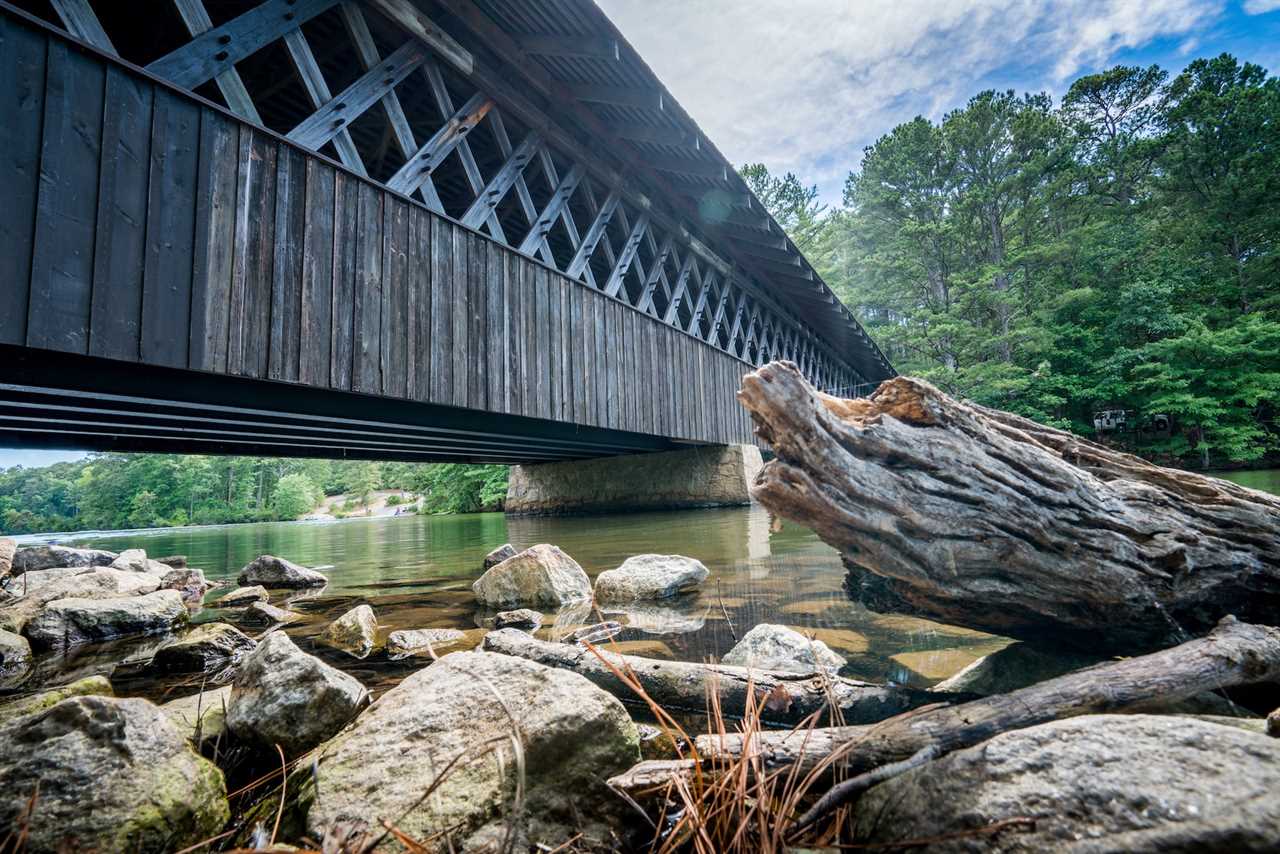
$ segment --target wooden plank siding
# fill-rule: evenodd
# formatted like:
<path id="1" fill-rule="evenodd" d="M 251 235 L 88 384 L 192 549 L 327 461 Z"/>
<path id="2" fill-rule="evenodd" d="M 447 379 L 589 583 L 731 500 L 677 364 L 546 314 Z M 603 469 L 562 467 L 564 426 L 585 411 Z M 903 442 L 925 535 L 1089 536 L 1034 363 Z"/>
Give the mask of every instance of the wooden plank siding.
<path id="1" fill-rule="evenodd" d="M 750 424 L 733 396 L 748 364 L 657 319 L 264 129 L 68 40 L 0 12 L 0 100 L 7 118 L 0 130 L 0 178 L 9 197 L 0 210 L 0 343 L 480 410 L 704 442 L 752 442 Z"/>

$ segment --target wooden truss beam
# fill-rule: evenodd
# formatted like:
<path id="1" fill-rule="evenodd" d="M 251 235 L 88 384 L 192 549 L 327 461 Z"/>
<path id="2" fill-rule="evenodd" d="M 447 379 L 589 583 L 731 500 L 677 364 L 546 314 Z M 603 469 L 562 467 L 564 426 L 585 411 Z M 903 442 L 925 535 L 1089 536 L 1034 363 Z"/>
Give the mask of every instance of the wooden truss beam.
<path id="1" fill-rule="evenodd" d="M 465 75 L 471 75 L 476 67 L 473 55 L 408 0 L 365 0 L 368 4 L 424 43 L 438 56 L 454 66 Z"/>
<path id="2" fill-rule="evenodd" d="M 478 92 L 470 98 L 450 119 L 444 126 L 437 130 L 387 182 L 389 189 L 409 195 L 430 178 L 430 175 L 465 138 L 466 134 L 484 117 L 493 106 L 493 102 Z"/>
<path id="3" fill-rule="evenodd" d="M 51 4 L 67 30 L 74 36 L 112 55 L 118 55 L 99 19 L 93 11 L 87 0 L 51 0 Z"/>
<path id="4" fill-rule="evenodd" d="M 575 279 L 579 277 L 588 263 L 591 256 L 604 236 L 608 225 L 618 207 L 620 200 L 618 191 L 615 189 L 610 191 L 604 203 L 600 208 L 573 258 L 565 271 L 566 275 Z"/>
<path id="5" fill-rule="evenodd" d="M 626 277 L 637 258 L 637 254 L 649 226 L 649 219 L 647 213 L 641 213 L 631 230 L 604 289 L 607 296 L 617 296 L 622 287 Z"/>
<path id="6" fill-rule="evenodd" d="M 582 177 L 583 171 L 579 165 L 574 164 L 555 188 L 551 197 L 524 240 L 518 248 L 519 252 L 532 256 L 539 244 L 545 241 L 555 222 L 562 214 Z"/>
<path id="7" fill-rule="evenodd" d="M 231 67 L 216 74 L 213 78 L 230 110 L 239 116 L 255 123 L 262 124 L 261 118 L 243 82 L 235 68 Z M 198 36 L 212 29 L 213 25 L 206 8 L 201 0 L 175 0 L 175 4 L 186 28 L 192 37 Z M 295 29 L 285 36 L 296 34 L 301 35 L 300 30 Z"/>
<path id="8" fill-rule="evenodd" d="M 460 221 L 466 227 L 477 229 L 494 214 L 497 207 L 535 156 L 536 150 L 541 143 L 540 134 L 536 131 L 530 131 L 464 214 Z"/>

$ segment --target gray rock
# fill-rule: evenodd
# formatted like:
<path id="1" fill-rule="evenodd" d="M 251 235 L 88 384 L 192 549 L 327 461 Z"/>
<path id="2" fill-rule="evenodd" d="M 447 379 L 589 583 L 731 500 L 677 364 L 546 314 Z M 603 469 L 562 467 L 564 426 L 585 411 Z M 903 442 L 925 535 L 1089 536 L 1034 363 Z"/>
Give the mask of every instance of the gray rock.
<path id="1" fill-rule="evenodd" d="M 15 633 L 0 629 L 0 674 L 9 674 L 28 668 L 31 661 L 31 648 L 27 639 Z"/>
<path id="2" fill-rule="evenodd" d="M 581 830 L 584 851 L 607 833 L 601 822 L 617 817 L 625 807 L 603 782 L 639 759 L 637 732 L 621 702 L 577 674 L 498 654 L 457 651 L 414 673 L 383 695 L 353 726 L 322 749 L 319 761 L 320 797 L 310 807 L 306 822 L 316 839 L 344 822 L 354 822 L 381 833 L 375 817 L 393 815 L 400 830 L 422 839 L 443 828 L 457 826 L 461 851 L 475 850 L 487 824 L 505 821 L 517 781 L 510 737 L 519 737 L 526 767 L 524 809 L 514 830 L 529 844 L 544 843 L 553 848 Z M 422 800 L 423 793 L 454 757 L 463 757 L 432 797 Z"/>
<path id="3" fill-rule="evenodd" d="M 0 581 L 9 576 L 12 570 L 13 559 L 17 550 L 16 541 L 11 538 L 0 537 Z"/>
<path id="4" fill-rule="evenodd" d="M 416 655 L 424 655 L 435 658 L 441 650 L 462 642 L 468 637 L 464 632 L 454 629 L 419 629 L 417 630 L 399 630 L 391 632 L 387 637 L 386 652 L 391 659 L 398 659 Z"/>
<path id="5" fill-rule="evenodd" d="M 243 611 L 240 619 L 247 624 L 261 626 L 286 625 L 302 619 L 302 615 L 295 612 L 283 609 L 265 602 L 254 602 Z"/>
<path id="6" fill-rule="evenodd" d="M 527 631 L 535 631 L 542 625 L 543 615 L 531 609 L 517 609 L 508 611 L 499 612 L 494 618 L 494 629 L 511 628 L 516 628 Z"/>
<path id="7" fill-rule="evenodd" d="M 290 755 L 298 755 L 331 737 L 346 725 L 368 702 L 368 692 L 356 679 L 302 651 L 280 630 L 269 634 L 243 662 L 233 684 L 227 715 L 227 726 L 237 736 L 268 746 L 278 744 Z"/>
<path id="8" fill-rule="evenodd" d="M 483 560 L 483 569 L 487 570 L 500 563 L 508 559 L 517 555 L 518 552 L 510 542 L 496 548 L 487 554 Z"/>
<path id="9" fill-rule="evenodd" d="M 344 613 L 324 629 L 319 638 L 321 643 L 349 654 L 358 659 L 367 658 L 377 647 L 377 635 L 378 625 L 375 613 L 370 605 L 362 604 Z"/>
<path id="10" fill-rule="evenodd" d="M 1280 708 L 1269 713 L 1266 719 L 1266 731 L 1269 736 L 1276 737 L 1280 737 Z"/>
<path id="11" fill-rule="evenodd" d="M 990 695 L 1005 693 L 1035 684 L 1099 662 L 1101 658 L 1095 655 L 1087 655 L 1066 650 L 1053 653 L 1037 649 L 1023 642 L 1015 642 L 1000 650 L 981 657 L 950 677 L 933 686 L 932 690 Z"/>
<path id="12" fill-rule="evenodd" d="M 237 664 L 256 647 L 255 641 L 236 628 L 226 623 L 213 622 L 196 625 L 182 635 L 165 642 L 154 654 L 149 669 L 159 673 L 204 673 L 216 671 Z"/>
<path id="13" fill-rule="evenodd" d="M 482 604 L 494 607 L 529 605 L 558 605 L 591 598 L 591 582 L 580 565 L 555 545 L 539 544 L 495 565 L 485 572 L 473 585 L 473 592 Z"/>
<path id="14" fill-rule="evenodd" d="M 148 574 L 128 572 L 104 567 L 59 568 L 29 572 L 14 580 L 11 591 L 20 595 L 16 601 L 0 609 L 0 627 L 18 633 L 51 602 L 62 599 L 105 599 L 143 595 L 156 591 L 159 586 L 159 579 Z"/>
<path id="15" fill-rule="evenodd" d="M 199 601 L 208 590 L 213 586 L 205 577 L 202 570 L 197 568 L 184 567 L 169 569 L 161 575 L 160 588 L 176 590 L 188 601 Z"/>
<path id="16" fill-rule="evenodd" d="M 106 566 L 117 558 L 117 553 L 93 549 L 80 549 L 55 545 L 42 545 L 19 548 L 12 561 L 12 572 L 16 574 L 25 572 L 52 568 L 73 567 Z"/>
<path id="17" fill-rule="evenodd" d="M 239 587 L 218 598 L 211 603 L 211 607 L 221 608 L 240 607 L 246 606 L 258 601 L 265 602 L 270 598 L 266 589 L 259 585 Z"/>
<path id="18" fill-rule="evenodd" d="M 123 571 L 140 572 L 163 576 L 172 568 L 165 564 L 149 559 L 144 549 L 127 549 L 119 554 L 114 561 L 110 564 L 111 568 L 118 569 Z"/>
<path id="19" fill-rule="evenodd" d="M 217 739 L 226 732 L 226 709 L 229 704 L 232 685 L 223 686 L 163 703 L 159 707 L 191 742 L 199 744 Z"/>
<path id="20" fill-rule="evenodd" d="M 70 697 L 97 695 L 111 697 L 114 693 L 111 683 L 106 677 L 98 675 L 83 678 L 49 690 L 26 696 L 0 704 L 0 722 L 6 721 L 45 710 Z"/>
<path id="21" fill-rule="evenodd" d="M 155 558 L 155 562 L 163 564 L 172 568 L 186 568 L 188 565 L 188 559 L 186 555 L 172 555 Z"/>
<path id="22" fill-rule="evenodd" d="M 1187 718 L 1138 715 L 1078 717 L 999 735 L 985 743 L 951 754 L 870 789 L 855 805 L 855 837 L 862 843 L 880 845 L 910 839 L 939 837 L 1009 818 L 1026 817 L 1035 820 L 1030 831 L 966 837 L 932 843 L 930 852 L 1036 852 L 1043 851 L 1104 852 L 1189 852 L 1196 851 L 1275 852 L 1280 833 L 1280 743 L 1260 735 Z"/>
<path id="23" fill-rule="evenodd" d="M 0 728 L 0 826 L 15 827 L 38 786 L 38 803 L 28 822 L 28 852 L 75 850 L 158 852 L 181 849 L 218 833 L 229 817 L 224 778 L 216 766 L 192 752 L 184 736 L 156 706 L 145 700 L 92 696 L 67 699 L 42 712 L 12 720 Z"/>
<path id="24" fill-rule="evenodd" d="M 243 586 L 260 585 L 269 588 L 295 588 L 320 587 L 328 584 L 328 578 L 320 572 L 300 566 L 284 559 L 270 555 L 262 555 L 243 568 L 238 578 L 238 583 Z"/>
<path id="25" fill-rule="evenodd" d="M 699 560 L 677 555 L 641 554 L 628 558 L 617 568 L 603 572 L 596 578 L 595 595 L 598 602 L 625 602 L 667 598 L 696 589 L 709 575 L 709 571 Z"/>
<path id="26" fill-rule="evenodd" d="M 173 631 L 186 623 L 189 616 L 181 595 L 172 590 L 160 590 L 141 596 L 106 599 L 65 598 L 52 601 L 24 627 L 24 633 L 36 649 L 63 649 L 87 643 Z"/>
<path id="27" fill-rule="evenodd" d="M 820 669 L 830 672 L 836 671 L 845 664 L 845 659 L 834 652 L 823 642 L 808 638 L 796 631 L 785 626 L 763 623 L 752 628 L 720 661 L 725 664 L 749 667 L 762 670 L 798 673 L 814 673 Z"/>

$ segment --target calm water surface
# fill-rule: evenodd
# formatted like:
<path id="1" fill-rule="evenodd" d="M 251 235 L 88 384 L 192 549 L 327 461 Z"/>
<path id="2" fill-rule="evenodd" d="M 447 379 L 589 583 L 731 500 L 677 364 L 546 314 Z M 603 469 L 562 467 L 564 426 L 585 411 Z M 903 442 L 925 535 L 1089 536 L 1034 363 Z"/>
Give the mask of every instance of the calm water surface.
<path id="1" fill-rule="evenodd" d="M 848 659 L 845 676 L 929 685 L 1007 642 L 989 635 L 902 616 L 876 614 L 848 601 L 842 586 L 846 575 L 835 552 L 806 529 L 788 524 L 772 527 L 768 514 L 760 508 L 727 509 L 569 518 L 508 518 L 499 513 L 436 517 L 412 516 L 319 523 L 281 523 L 68 536 L 66 542 L 116 550 L 140 546 L 153 556 L 184 554 L 211 579 L 232 584 L 242 565 L 267 552 L 308 566 L 324 566 L 331 583 L 321 591 L 297 595 L 273 594 L 272 601 L 303 613 L 308 619 L 287 629 L 302 647 L 355 674 L 374 690 L 387 688 L 422 663 L 389 662 L 379 654 L 362 663 L 313 643 L 314 636 L 331 620 L 359 602 L 372 604 L 383 630 L 442 626 L 467 631 L 470 646 L 480 643 L 490 613 L 478 609 L 469 585 L 480 575 L 483 555 L 505 541 L 523 547 L 543 542 L 559 545 L 593 576 L 640 552 L 680 553 L 700 559 L 712 572 L 701 592 L 663 603 L 605 610 L 604 615 L 628 626 L 617 639 L 623 651 L 652 657 L 696 661 L 724 655 L 741 635 L 759 622 L 781 623 L 809 632 Z M 47 685 L 97 672 L 107 672 L 122 656 L 146 657 L 157 639 L 114 648 L 88 648 L 70 657 L 43 660 L 36 678 Z M 539 631 L 544 638 L 562 636 L 567 630 L 599 619 L 583 607 L 554 614 L 556 624 Z M 117 687 L 160 698 L 175 686 L 140 683 Z M 204 608 L 196 620 L 232 619 L 235 614 Z M 211 601 L 227 588 L 209 593 Z"/>

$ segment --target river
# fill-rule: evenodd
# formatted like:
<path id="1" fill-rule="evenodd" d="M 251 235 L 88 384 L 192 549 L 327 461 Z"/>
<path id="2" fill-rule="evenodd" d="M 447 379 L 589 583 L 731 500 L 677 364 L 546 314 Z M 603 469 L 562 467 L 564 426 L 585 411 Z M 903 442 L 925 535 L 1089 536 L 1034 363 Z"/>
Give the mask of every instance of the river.
<path id="1" fill-rule="evenodd" d="M 413 628 L 457 628 L 468 632 L 468 645 L 480 643 L 488 614 L 477 609 L 470 587 L 488 550 L 508 541 L 520 548 L 542 542 L 557 544 L 594 576 L 635 554 L 650 552 L 685 554 L 700 559 L 712 572 L 702 591 L 675 601 L 604 612 L 628 627 L 617 639 L 623 652 L 659 658 L 700 661 L 723 656 L 748 629 L 761 622 L 781 623 L 812 634 L 848 660 L 841 674 L 854 678 L 928 686 L 1009 642 L 987 634 L 898 615 L 876 614 L 849 600 L 843 588 L 845 573 L 836 552 L 806 529 L 789 523 L 772 524 L 765 510 L 755 507 L 586 517 L 507 517 L 498 513 L 448 516 L 409 516 L 326 522 L 275 523 L 68 535 L 58 541 L 115 550 L 141 546 L 152 556 L 183 554 L 210 579 L 233 587 L 240 568 L 260 554 L 274 554 L 301 564 L 322 567 L 332 581 L 324 590 L 291 595 L 275 592 L 272 601 L 304 614 L 305 620 L 287 629 L 300 645 L 353 674 L 377 693 L 393 684 L 421 663 L 390 662 L 378 654 L 362 662 L 315 644 L 314 638 L 331 620 L 358 603 L 370 603 L 384 631 Z M 24 688 L 61 683 L 93 673 L 108 673 L 122 657 L 147 657 L 158 638 L 115 645 L 85 647 L 64 658 L 44 658 Z M 1224 473 L 1230 480 L 1280 493 L 1280 470 Z M 541 637 L 596 619 L 577 610 L 560 614 L 560 626 L 542 630 Z M 174 686 L 140 683 L 124 685 L 126 691 L 162 699 Z M 195 614 L 195 620 L 232 619 L 235 615 L 207 608 Z"/>

